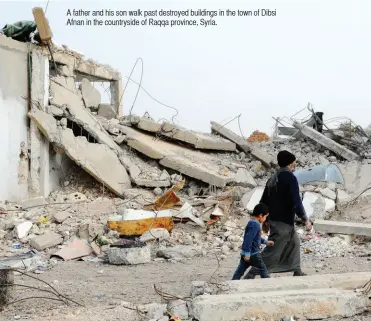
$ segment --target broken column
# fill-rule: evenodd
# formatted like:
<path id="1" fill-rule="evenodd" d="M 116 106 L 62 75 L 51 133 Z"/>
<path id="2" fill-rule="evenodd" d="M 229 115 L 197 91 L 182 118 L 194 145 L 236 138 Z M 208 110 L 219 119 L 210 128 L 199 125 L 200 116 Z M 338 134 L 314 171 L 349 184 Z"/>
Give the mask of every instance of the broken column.
<path id="1" fill-rule="evenodd" d="M 45 137 L 39 131 L 36 123 L 31 121 L 30 126 L 30 148 L 31 152 L 30 157 L 30 177 L 29 190 L 30 196 L 37 196 L 41 195 L 46 197 L 50 194 L 49 179 L 49 143 Z M 49 62 L 47 57 L 43 56 L 42 52 L 36 50 L 32 52 L 32 68 L 31 91 L 32 109 L 40 108 L 41 110 L 46 111 L 48 105 L 49 93 Z"/>
<path id="2" fill-rule="evenodd" d="M 295 121 L 293 124 L 294 127 L 300 130 L 303 135 L 311 139 L 319 144 L 324 147 L 332 151 L 347 160 L 350 161 L 359 159 L 359 156 L 355 153 L 351 151 L 329 138 L 323 135 L 314 129 Z"/>
<path id="3" fill-rule="evenodd" d="M 242 137 L 236 134 L 224 126 L 216 122 L 211 121 L 211 128 L 213 132 L 215 132 L 221 136 L 226 138 L 233 142 L 238 146 L 240 150 L 244 152 L 249 153 L 256 159 L 262 162 L 263 165 L 267 167 L 276 166 L 275 161 L 273 157 L 266 152 L 251 145 Z"/>

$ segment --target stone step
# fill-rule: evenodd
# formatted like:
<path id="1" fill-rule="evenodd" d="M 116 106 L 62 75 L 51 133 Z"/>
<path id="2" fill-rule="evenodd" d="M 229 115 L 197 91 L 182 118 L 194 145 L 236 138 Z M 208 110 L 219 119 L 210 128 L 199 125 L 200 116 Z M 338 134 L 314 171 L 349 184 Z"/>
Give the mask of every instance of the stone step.
<path id="1" fill-rule="evenodd" d="M 323 233 L 328 233 L 353 235 L 364 236 L 371 236 L 371 224 L 360 223 L 341 221 L 315 220 L 314 227 L 315 231 Z"/>
<path id="2" fill-rule="evenodd" d="M 358 272 L 354 273 L 332 274 L 319 274 L 301 277 L 283 277 L 264 279 L 229 281 L 223 282 L 217 285 L 210 283 L 198 281 L 192 283 L 192 297 L 206 293 L 213 294 L 251 293 L 254 292 L 290 290 L 310 289 L 331 288 L 337 288 L 353 290 L 357 288 L 362 287 L 371 279 L 371 272 Z"/>
<path id="3" fill-rule="evenodd" d="M 274 319 L 278 320 L 285 316 L 290 316 L 303 317 L 309 319 L 322 319 L 334 317 L 350 317 L 364 311 L 369 304 L 369 300 L 368 296 L 354 291 L 332 288 L 334 289 L 313 289 L 282 291 L 270 291 L 254 293 L 240 293 L 216 295 L 205 295 L 196 297 L 190 304 L 190 311 L 193 317 L 199 321 L 238 321 L 247 318 L 259 318 L 259 320 L 269 320 Z"/>

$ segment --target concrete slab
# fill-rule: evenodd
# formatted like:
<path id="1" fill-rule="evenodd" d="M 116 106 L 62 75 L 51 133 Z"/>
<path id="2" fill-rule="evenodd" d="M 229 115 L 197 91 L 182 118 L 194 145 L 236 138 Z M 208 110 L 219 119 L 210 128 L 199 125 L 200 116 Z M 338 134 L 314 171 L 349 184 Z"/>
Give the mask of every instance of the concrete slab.
<path id="1" fill-rule="evenodd" d="M 147 118 L 141 118 L 140 122 L 136 126 L 140 129 L 161 135 L 193 145 L 197 149 L 215 150 L 226 151 L 232 151 L 236 150 L 236 144 L 226 139 L 215 136 L 208 134 L 192 131 L 177 125 L 168 122 L 158 123 Z"/>
<path id="2" fill-rule="evenodd" d="M 326 213 L 331 212 L 335 210 L 335 202 L 332 200 L 324 198 L 321 194 L 316 193 L 312 192 L 305 192 L 304 194 L 303 201 L 303 205 L 308 217 L 308 218 L 323 219 L 326 215 Z"/>
<path id="3" fill-rule="evenodd" d="M 343 234 L 363 236 L 371 236 L 371 224 L 360 223 L 348 222 L 333 221 L 321 220 L 316 220 L 314 223 L 314 229 L 318 232 L 334 234 Z"/>
<path id="4" fill-rule="evenodd" d="M 101 95 L 99 91 L 92 85 L 88 79 L 84 78 L 83 78 L 80 84 L 80 90 L 82 94 L 83 100 L 85 104 L 85 107 L 90 108 L 98 108 L 98 107 L 101 102 Z"/>
<path id="5" fill-rule="evenodd" d="M 244 138 L 230 130 L 224 126 L 216 122 L 212 121 L 211 122 L 211 128 L 212 132 L 214 132 L 227 139 L 235 143 L 239 148 L 241 150 L 247 153 L 251 152 L 250 151 L 250 147 L 248 143 Z"/>
<path id="6" fill-rule="evenodd" d="M 131 127 L 117 125 L 121 132 L 125 134 L 127 143 L 131 147 L 141 153 L 153 159 L 157 159 L 162 166 L 175 170 L 181 173 L 212 185 L 219 187 L 224 187 L 229 183 L 233 183 L 235 179 L 235 173 L 231 171 L 220 164 L 220 160 L 215 156 L 198 151 L 166 141 L 159 140 L 152 136 Z"/>
<path id="7" fill-rule="evenodd" d="M 253 190 L 245 194 L 242 198 L 242 203 L 248 211 L 250 213 L 252 213 L 254 208 L 260 201 L 262 197 L 264 191 L 264 187 L 258 187 Z"/>
<path id="8" fill-rule="evenodd" d="M 364 311 L 369 303 L 368 296 L 350 291 L 338 289 L 307 289 L 305 290 L 283 291 L 278 291 L 254 293 L 243 293 L 197 296 L 191 303 L 191 315 L 199 321 L 233 321 L 242 320 L 245 318 L 258 318 L 261 320 L 266 320 L 279 319 L 288 315 L 293 315 L 310 319 L 324 319 L 332 317 L 350 317 Z"/>
<path id="9" fill-rule="evenodd" d="M 236 185 L 240 185 L 240 186 L 253 188 L 257 186 L 257 184 L 255 180 L 248 170 L 244 168 L 239 168 L 237 172 L 234 180 Z"/>
<path id="10" fill-rule="evenodd" d="M 39 110 L 34 110 L 29 113 L 29 117 L 35 122 L 42 133 L 57 147 L 66 152 L 68 156 L 91 175 L 108 188 L 119 196 L 123 196 L 123 191 L 127 188 L 131 188 L 131 182 L 125 168 L 120 161 L 115 152 L 110 149 L 107 145 L 90 143 L 82 136 L 75 137 L 71 129 L 65 129 L 57 126 L 57 123 L 53 116 L 45 113 Z"/>
<path id="11" fill-rule="evenodd" d="M 357 154 L 339 144 L 310 127 L 295 121 L 293 124 L 295 128 L 299 129 L 303 135 L 313 140 L 322 146 L 332 151 L 347 160 L 350 161 L 356 160 L 360 158 Z"/>
<path id="12" fill-rule="evenodd" d="M 62 85 L 54 77 L 51 81 L 50 86 L 51 93 L 53 97 L 50 103 L 59 107 L 65 106 L 65 111 L 70 115 L 69 118 L 76 123 L 81 126 L 99 142 L 105 144 L 118 153 L 120 151 L 119 146 L 113 141 L 109 135 L 95 118 L 90 112 L 84 105 L 81 94 L 77 90 L 73 91 L 66 87 Z"/>
<path id="13" fill-rule="evenodd" d="M 98 115 L 103 117 L 109 120 L 109 119 L 116 118 L 117 114 L 112 105 L 110 104 L 99 104 L 98 111 Z"/>
<path id="14" fill-rule="evenodd" d="M 226 281 L 216 285 L 201 281 L 193 282 L 191 292 L 192 297 L 204 294 L 205 289 L 210 289 L 213 291 L 209 294 L 221 294 L 244 293 L 252 293 L 274 291 L 302 290 L 307 289 L 336 288 L 347 290 L 352 290 L 363 287 L 371 278 L 371 272 L 357 272 L 353 273 L 329 274 L 319 274 L 302 277 L 293 278 L 292 276 L 286 277 L 262 279 L 231 281 Z"/>
<path id="15" fill-rule="evenodd" d="M 225 127 L 217 122 L 211 121 L 211 127 L 212 131 L 217 133 L 221 136 L 226 138 L 235 143 L 239 148 L 241 150 L 247 153 L 250 153 L 253 157 L 262 162 L 263 165 L 269 168 L 276 163 L 274 159 L 271 155 L 264 151 L 250 145 L 244 138 Z"/>

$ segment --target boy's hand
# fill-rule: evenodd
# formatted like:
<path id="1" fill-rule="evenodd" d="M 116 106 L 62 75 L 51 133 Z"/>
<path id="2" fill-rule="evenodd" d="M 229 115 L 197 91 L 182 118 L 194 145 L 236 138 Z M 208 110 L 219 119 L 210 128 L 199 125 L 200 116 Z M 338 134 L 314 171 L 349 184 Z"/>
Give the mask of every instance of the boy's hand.
<path id="1" fill-rule="evenodd" d="M 271 246 L 270 247 L 274 246 L 274 241 L 268 241 L 267 244 L 267 246 Z"/>
<path id="2" fill-rule="evenodd" d="M 250 256 L 244 256 L 244 258 L 245 262 L 249 262 L 250 260 Z"/>

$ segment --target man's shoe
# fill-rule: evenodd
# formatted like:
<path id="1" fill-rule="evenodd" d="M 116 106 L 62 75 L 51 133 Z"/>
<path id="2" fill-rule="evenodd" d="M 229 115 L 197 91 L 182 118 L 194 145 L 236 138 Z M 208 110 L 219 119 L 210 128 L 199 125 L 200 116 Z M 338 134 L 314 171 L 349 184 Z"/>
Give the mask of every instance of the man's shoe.
<path id="1" fill-rule="evenodd" d="M 293 275 L 294 276 L 307 276 L 307 274 L 306 274 L 300 270 L 301 271 L 295 271 Z"/>

